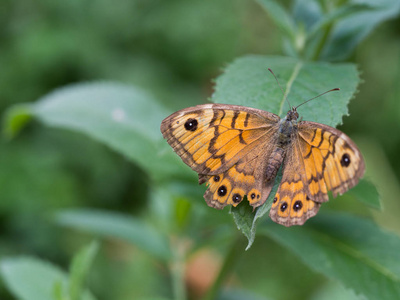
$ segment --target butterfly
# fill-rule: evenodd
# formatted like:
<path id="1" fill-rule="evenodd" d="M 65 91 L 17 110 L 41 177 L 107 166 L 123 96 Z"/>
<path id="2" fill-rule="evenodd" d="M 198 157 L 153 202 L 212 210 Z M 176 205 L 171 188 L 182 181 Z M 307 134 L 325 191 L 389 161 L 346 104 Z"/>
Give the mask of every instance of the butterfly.
<path id="1" fill-rule="evenodd" d="M 265 203 L 273 188 L 278 171 L 282 168 L 282 178 L 272 203 L 269 215 L 273 221 L 288 227 L 294 225 L 302 225 L 308 219 L 317 213 L 322 203 L 328 201 L 328 191 L 331 191 L 334 197 L 345 192 L 356 185 L 365 172 L 365 164 L 361 153 L 353 141 L 341 131 L 323 124 L 299 120 L 298 107 L 291 107 L 284 118 L 270 112 L 244 106 L 220 104 L 203 104 L 177 111 L 163 120 L 161 126 L 163 136 L 174 150 L 188 166 L 198 173 L 200 184 L 206 183 L 207 187 L 204 197 L 210 207 L 221 209 L 228 205 L 236 206 L 245 198 L 254 209 Z"/>

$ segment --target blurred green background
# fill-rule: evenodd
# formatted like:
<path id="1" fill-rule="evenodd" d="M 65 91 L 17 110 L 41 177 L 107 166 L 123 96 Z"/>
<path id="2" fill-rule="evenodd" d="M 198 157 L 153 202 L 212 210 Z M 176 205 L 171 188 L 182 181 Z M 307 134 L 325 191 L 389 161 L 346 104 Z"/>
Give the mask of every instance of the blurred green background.
<path id="1" fill-rule="evenodd" d="M 52 90 L 72 83 L 109 80 L 131 84 L 146 89 L 171 109 L 178 109 L 206 102 L 213 92 L 213 79 L 235 58 L 245 54 L 283 54 L 281 35 L 257 2 L 234 0 L 121 0 L 115 3 L 104 0 L 91 1 L 81 0 L 58 1 L 50 0 L 1 0 L 0 8 L 0 109 L 3 113 L 11 105 L 35 101 Z M 107 147 L 79 133 L 44 126 L 38 122 L 32 122 L 16 137 L 10 140 L 5 137 L 0 141 L 0 257 L 27 255 L 43 258 L 66 270 L 73 254 L 84 244 L 91 240 L 91 235 L 58 226 L 50 218 L 53 212 L 67 208 L 101 209 L 146 218 L 148 211 L 149 181 L 145 172 Z M 379 25 L 356 49 L 347 61 L 357 63 L 364 82 L 349 107 L 350 113 L 340 128 L 358 143 L 367 160 L 367 176 L 379 189 L 384 212 L 372 211 L 356 202 L 347 202 L 341 198 L 326 205 L 327 209 L 352 211 L 363 214 L 371 214 L 380 225 L 400 235 L 400 21 L 398 17 Z M 310 270 L 279 245 L 269 239 L 260 237 L 251 250 L 243 254 L 228 284 L 233 287 L 243 287 L 270 299 L 316 299 L 338 299 L 332 296 L 345 295 L 351 299 L 354 295 Z M 116 240 L 105 240 L 89 277 L 89 286 L 98 299 L 139 299 L 148 295 L 168 295 L 171 288 L 166 270 L 144 252 Z M 201 293 L 221 260 L 219 249 L 227 243 L 223 239 L 220 245 L 211 245 L 201 252 L 190 266 L 187 278 L 192 297 Z M 228 231 L 236 231 L 235 225 L 226 212 L 210 212 L 199 195 L 198 203 L 214 222 L 228 224 Z M 287 273 L 302 273 L 300 280 L 290 283 L 293 290 L 287 288 Z M 0 299 L 14 299 L 0 280 Z"/>

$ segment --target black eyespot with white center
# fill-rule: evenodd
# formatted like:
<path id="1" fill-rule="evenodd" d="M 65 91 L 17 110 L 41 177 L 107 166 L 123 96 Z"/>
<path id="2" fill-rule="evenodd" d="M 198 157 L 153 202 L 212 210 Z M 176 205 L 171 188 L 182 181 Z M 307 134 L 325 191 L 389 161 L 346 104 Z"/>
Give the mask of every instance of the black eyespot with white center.
<path id="1" fill-rule="evenodd" d="M 236 193 L 232 196 L 232 201 L 235 203 L 239 203 L 242 199 L 241 195 Z"/>
<path id="2" fill-rule="evenodd" d="M 273 203 L 276 203 L 277 202 L 277 198 L 276 196 L 273 200 Z"/>
<path id="3" fill-rule="evenodd" d="M 186 130 L 191 131 L 195 131 L 197 129 L 198 125 L 198 121 L 196 119 L 190 118 L 185 122 L 184 126 Z"/>
<path id="4" fill-rule="evenodd" d="M 349 166 L 351 162 L 349 154 L 345 153 L 345 155 L 344 153 L 341 159 L 341 164 L 343 167 L 347 167 Z"/>
<path id="5" fill-rule="evenodd" d="M 288 206 L 287 202 L 286 202 L 282 203 L 282 204 L 280 208 L 280 209 L 283 213 L 287 208 Z"/>
<path id="6" fill-rule="evenodd" d="M 257 194 L 253 193 L 250 195 L 251 199 L 255 199 L 256 195 Z"/>
<path id="7" fill-rule="evenodd" d="M 223 185 L 219 187 L 218 191 L 218 195 L 221 197 L 225 196 L 227 194 L 227 190 L 225 186 Z"/>
<path id="8" fill-rule="evenodd" d="M 293 210 L 297 212 L 298 211 L 301 209 L 302 209 L 303 205 L 301 201 L 299 200 L 297 200 L 293 205 Z"/>
<path id="9" fill-rule="evenodd" d="M 215 176 L 214 177 L 214 181 L 216 182 L 220 181 L 220 177 L 221 176 L 217 175 Z"/>

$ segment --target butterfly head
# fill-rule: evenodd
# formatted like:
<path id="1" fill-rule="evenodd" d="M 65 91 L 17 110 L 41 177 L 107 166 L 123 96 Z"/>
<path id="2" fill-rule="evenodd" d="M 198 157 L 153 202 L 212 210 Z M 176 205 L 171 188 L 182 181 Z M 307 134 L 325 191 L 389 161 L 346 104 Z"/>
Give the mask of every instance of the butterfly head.
<path id="1" fill-rule="evenodd" d="M 299 115 L 297 111 L 297 108 L 312 100 L 313 100 L 327 93 L 340 90 L 339 88 L 335 88 L 321 94 L 306 101 L 300 104 L 295 107 L 292 107 L 288 100 L 288 103 L 291 108 L 288 112 L 286 117 L 285 120 L 290 121 L 295 121 L 297 124 L 297 120 L 299 116 Z"/>
<path id="2" fill-rule="evenodd" d="M 296 107 L 292 107 L 292 109 L 287 112 L 287 115 L 285 119 L 288 121 L 293 121 L 291 120 L 296 121 L 298 119 L 299 115 L 297 111 L 297 108 Z"/>

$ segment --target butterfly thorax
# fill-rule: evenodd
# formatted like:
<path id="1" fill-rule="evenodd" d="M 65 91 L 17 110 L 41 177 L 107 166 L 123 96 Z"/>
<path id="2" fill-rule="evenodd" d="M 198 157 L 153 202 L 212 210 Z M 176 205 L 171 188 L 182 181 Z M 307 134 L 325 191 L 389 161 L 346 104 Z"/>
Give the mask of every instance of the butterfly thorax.
<path id="1" fill-rule="evenodd" d="M 268 161 L 265 173 L 266 175 L 266 181 L 274 180 L 279 169 L 282 164 L 286 154 L 286 150 L 290 143 L 291 143 L 293 134 L 297 131 L 297 123 L 298 113 L 294 110 L 290 110 L 284 118 L 279 121 L 279 128 L 277 132 L 276 141 L 276 146 L 268 160 Z"/>
<path id="2" fill-rule="evenodd" d="M 286 117 L 282 119 L 279 121 L 278 138 L 278 147 L 283 147 L 290 143 L 292 135 L 297 129 L 297 117 L 293 118 L 289 113 L 293 111 L 289 111 Z"/>

